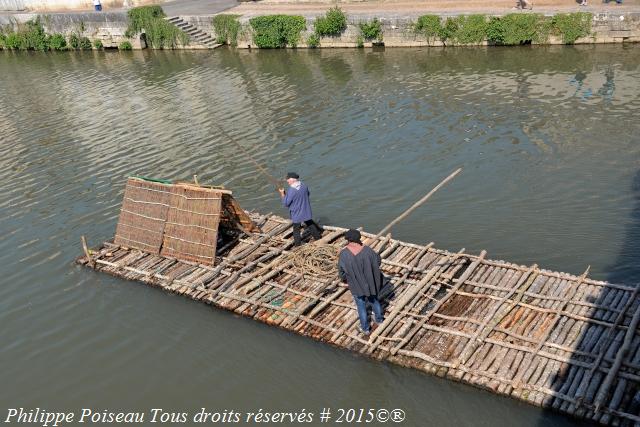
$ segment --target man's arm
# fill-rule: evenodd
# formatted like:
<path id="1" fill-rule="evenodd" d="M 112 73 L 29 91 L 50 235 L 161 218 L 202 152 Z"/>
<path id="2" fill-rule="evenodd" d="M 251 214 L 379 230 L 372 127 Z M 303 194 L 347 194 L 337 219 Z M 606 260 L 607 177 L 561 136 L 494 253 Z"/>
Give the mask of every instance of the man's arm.
<path id="1" fill-rule="evenodd" d="M 344 270 L 342 263 L 342 259 L 343 258 L 339 257 L 338 264 L 338 272 L 340 279 L 344 282 L 346 282 L 347 278 L 346 273 Z"/>
<path id="2" fill-rule="evenodd" d="M 290 195 L 291 191 L 287 192 L 285 192 L 285 190 L 281 188 L 278 189 L 278 190 L 280 194 L 283 206 L 285 207 L 289 207 L 291 203 L 291 200 Z"/>

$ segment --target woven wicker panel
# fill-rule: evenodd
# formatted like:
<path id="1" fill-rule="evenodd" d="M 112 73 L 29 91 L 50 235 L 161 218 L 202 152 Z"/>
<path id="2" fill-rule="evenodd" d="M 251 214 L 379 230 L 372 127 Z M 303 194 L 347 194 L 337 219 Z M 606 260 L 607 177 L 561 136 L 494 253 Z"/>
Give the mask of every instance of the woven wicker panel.
<path id="1" fill-rule="evenodd" d="M 260 231 L 259 227 L 255 224 L 247 214 L 240 206 L 238 202 L 229 194 L 222 194 L 223 200 L 222 202 L 223 208 L 221 224 L 228 228 L 235 228 L 239 227 L 248 233 Z"/>
<path id="2" fill-rule="evenodd" d="M 129 178 L 126 185 L 121 211 L 114 241 L 118 245 L 139 249 L 151 253 L 158 254 L 163 240 L 163 231 L 167 214 L 169 197 L 171 190 L 171 185 L 147 181 L 135 178 Z"/>
<path id="3" fill-rule="evenodd" d="M 185 184 L 180 184 L 172 186 L 170 195 L 161 254 L 164 255 L 208 265 L 214 265 L 217 240 L 217 232 L 220 219 L 222 196 L 219 191 Z"/>

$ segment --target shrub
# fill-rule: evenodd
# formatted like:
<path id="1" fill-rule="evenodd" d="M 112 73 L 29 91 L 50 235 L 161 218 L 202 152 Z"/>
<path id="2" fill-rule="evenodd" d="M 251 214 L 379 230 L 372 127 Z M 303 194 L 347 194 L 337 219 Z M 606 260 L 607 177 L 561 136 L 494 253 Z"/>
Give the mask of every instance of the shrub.
<path id="1" fill-rule="evenodd" d="M 0 50 L 4 49 L 6 48 L 6 44 L 5 39 L 6 41 L 6 36 L 2 33 L 0 31 Z"/>
<path id="2" fill-rule="evenodd" d="M 487 40 L 492 43 L 497 44 L 505 44 L 505 27 L 506 27 L 504 18 L 498 17 L 491 17 L 487 26 Z"/>
<path id="3" fill-rule="evenodd" d="M 458 30 L 459 24 L 458 19 L 450 17 L 445 20 L 445 24 L 441 27 L 439 37 L 443 43 L 450 39 L 454 39 L 456 34 Z"/>
<path id="4" fill-rule="evenodd" d="M 368 41 L 373 40 L 381 41 L 383 37 L 381 22 L 375 17 L 372 22 L 365 22 L 358 24 L 363 38 Z"/>
<path id="5" fill-rule="evenodd" d="M 312 33 L 307 39 L 307 46 L 311 48 L 317 48 L 320 44 L 320 38 L 316 33 Z"/>
<path id="6" fill-rule="evenodd" d="M 442 26 L 441 21 L 439 16 L 435 15 L 421 15 L 418 19 L 414 26 L 414 30 L 415 32 L 423 35 L 430 41 L 434 39 L 439 36 L 442 31 Z"/>
<path id="7" fill-rule="evenodd" d="M 364 39 L 362 35 L 358 35 L 356 39 L 356 46 L 359 48 L 363 48 L 364 46 Z"/>
<path id="8" fill-rule="evenodd" d="M 166 15 L 161 7 L 156 5 L 151 5 L 149 6 L 136 7 L 129 10 L 127 14 L 129 19 L 129 23 L 127 31 L 130 33 L 128 37 L 147 29 L 146 24 L 156 19 L 161 19 L 167 16 Z"/>
<path id="9" fill-rule="evenodd" d="M 163 19 L 166 15 L 160 6 L 153 5 L 133 8 L 128 11 L 129 24 L 126 33 L 127 38 L 143 31 L 145 31 L 147 43 L 151 48 L 174 48 L 179 44 L 185 45 L 189 43 L 189 36 L 174 25 Z"/>
<path id="10" fill-rule="evenodd" d="M 4 42 L 7 48 L 11 49 L 47 51 L 49 48 L 47 41 L 47 36 L 41 23 L 40 17 L 39 16 L 34 19 L 30 20 L 24 24 L 19 26 L 18 30 L 5 35 Z"/>
<path id="11" fill-rule="evenodd" d="M 76 33 L 72 33 L 69 37 L 68 44 L 70 49 L 77 50 L 80 48 L 80 38 Z"/>
<path id="12" fill-rule="evenodd" d="M 239 15 L 221 14 L 213 17 L 212 22 L 215 31 L 216 39 L 219 43 L 228 44 L 235 46 L 237 45 L 238 34 L 241 26 L 238 20 Z"/>
<path id="13" fill-rule="evenodd" d="M 328 10 L 324 16 L 317 17 L 314 23 L 315 33 L 320 36 L 338 36 L 344 32 L 347 27 L 347 21 L 346 16 L 342 10 L 336 6 Z"/>
<path id="14" fill-rule="evenodd" d="M 575 13 L 563 14 L 556 14 L 552 19 L 552 31 L 556 34 L 561 36 L 564 43 L 567 44 L 572 44 L 579 38 L 588 36 L 591 31 L 591 25 L 593 17 L 592 13 L 580 12 Z"/>
<path id="15" fill-rule="evenodd" d="M 6 35 L 5 38 L 4 42 L 7 49 L 9 49 L 16 50 L 20 48 L 21 41 L 21 37 L 16 33 L 14 32 Z"/>
<path id="16" fill-rule="evenodd" d="M 476 15 L 460 16 L 456 17 L 457 21 L 457 30 L 454 37 L 456 41 L 461 44 L 477 44 L 482 42 L 486 39 L 487 27 L 487 20 L 485 15 L 474 14 Z"/>
<path id="17" fill-rule="evenodd" d="M 282 48 L 288 46 L 296 47 L 299 40 L 301 31 L 306 30 L 306 22 L 305 18 L 301 16 L 281 15 L 268 15 L 251 18 L 249 22 L 254 32 L 253 37 L 254 43 L 260 48 Z"/>
<path id="18" fill-rule="evenodd" d="M 79 37 L 79 49 L 82 50 L 91 50 L 92 48 L 92 44 L 89 38 L 85 37 Z"/>
<path id="19" fill-rule="evenodd" d="M 67 47 L 67 43 L 65 38 L 63 34 L 56 33 L 48 37 L 47 42 L 48 45 L 50 49 L 60 51 L 65 50 Z"/>
<path id="20" fill-rule="evenodd" d="M 508 14 L 503 17 L 492 17 L 487 26 L 487 40 L 495 44 L 508 45 L 516 45 L 525 43 L 531 41 L 540 42 L 544 42 L 548 37 L 546 18 L 540 14 L 515 14 Z"/>
<path id="21" fill-rule="evenodd" d="M 94 48 L 99 50 L 100 49 L 104 48 L 102 40 L 96 39 L 93 43 Z"/>
<path id="22" fill-rule="evenodd" d="M 121 50 L 132 50 L 132 44 L 128 41 L 123 41 L 118 45 L 118 49 Z"/>

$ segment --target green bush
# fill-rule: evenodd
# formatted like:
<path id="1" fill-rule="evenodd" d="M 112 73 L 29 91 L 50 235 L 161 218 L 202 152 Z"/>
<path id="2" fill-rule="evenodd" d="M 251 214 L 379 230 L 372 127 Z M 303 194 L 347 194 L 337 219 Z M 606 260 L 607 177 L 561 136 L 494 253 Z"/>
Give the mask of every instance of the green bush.
<path id="1" fill-rule="evenodd" d="M 490 17 L 487 27 L 487 40 L 492 43 L 501 45 L 505 44 L 505 35 L 506 27 L 505 23 L 504 18 L 498 17 Z"/>
<path id="2" fill-rule="evenodd" d="M 65 38 L 63 34 L 56 33 L 48 37 L 47 42 L 48 45 L 50 49 L 59 51 L 66 50 L 67 46 L 67 43 Z"/>
<path id="3" fill-rule="evenodd" d="M 435 15 L 421 15 L 418 19 L 413 28 L 415 32 L 424 35 L 427 39 L 427 40 L 431 41 L 440 35 L 442 31 L 442 26 L 441 21 L 439 16 Z"/>
<path id="4" fill-rule="evenodd" d="M 320 38 L 316 33 L 312 33 L 307 39 L 307 46 L 311 48 L 317 48 L 320 44 Z"/>
<path id="5" fill-rule="evenodd" d="M 82 50 L 92 50 L 92 44 L 89 38 L 85 37 L 80 37 L 79 40 L 79 49 Z"/>
<path id="6" fill-rule="evenodd" d="M 13 32 L 6 35 L 4 39 L 5 46 L 7 49 L 16 50 L 20 48 L 21 40 L 21 39 L 17 33 Z"/>
<path id="7" fill-rule="evenodd" d="M 189 43 L 189 36 L 174 25 L 163 19 L 166 15 L 160 6 L 153 5 L 133 8 L 128 11 L 129 24 L 125 36 L 130 37 L 145 30 L 147 44 L 151 47 L 157 49 L 166 48 L 175 48 L 178 44 L 185 45 Z"/>
<path id="8" fill-rule="evenodd" d="M 448 17 L 445 21 L 444 25 L 441 27 L 439 37 L 443 43 L 450 39 L 454 39 L 459 29 L 459 22 L 456 18 Z"/>
<path id="9" fill-rule="evenodd" d="M 363 38 L 368 41 L 373 40 L 382 41 L 383 36 L 381 23 L 376 17 L 370 22 L 365 22 L 358 24 Z"/>
<path id="10" fill-rule="evenodd" d="M 128 41 L 123 41 L 118 45 L 118 49 L 121 50 L 132 50 L 132 44 Z"/>
<path id="11" fill-rule="evenodd" d="M 136 7 L 129 10 L 127 14 L 129 19 L 129 23 L 127 31 L 130 33 L 128 37 L 147 29 L 146 24 L 152 20 L 165 18 L 166 15 L 161 7 L 156 5 L 152 5 L 148 6 Z"/>
<path id="12" fill-rule="evenodd" d="M 0 50 L 5 49 L 6 47 L 6 37 L 1 31 L 0 33 Z"/>
<path id="13" fill-rule="evenodd" d="M 69 37 L 68 44 L 69 48 L 74 50 L 78 50 L 80 47 L 80 38 L 76 33 L 72 33 Z"/>
<path id="14" fill-rule="evenodd" d="M 482 42 L 486 39 L 487 29 L 487 19 L 485 15 L 477 14 L 472 15 L 455 17 L 458 21 L 457 25 L 458 29 L 454 36 L 457 43 L 464 44 L 478 44 Z"/>
<path id="15" fill-rule="evenodd" d="M 35 19 L 30 20 L 24 24 L 20 24 L 16 32 L 12 30 L 2 36 L 2 44 L 6 49 L 21 50 L 32 50 L 45 51 L 49 50 L 48 38 L 41 23 L 40 17 L 36 17 Z"/>
<path id="16" fill-rule="evenodd" d="M 216 37 L 217 42 L 234 46 L 236 46 L 239 32 L 241 26 L 238 19 L 239 15 L 225 14 L 221 14 L 213 17 L 212 22 Z"/>
<path id="17" fill-rule="evenodd" d="M 502 17 L 492 17 L 489 22 L 487 28 L 487 40 L 493 43 L 503 45 L 517 45 L 532 41 L 540 43 L 548 40 L 548 24 L 545 17 L 540 14 L 525 14 L 515 13 L 513 14 L 508 14 Z"/>
<path id="18" fill-rule="evenodd" d="M 251 18 L 249 22 L 253 30 L 253 42 L 260 48 L 281 48 L 288 46 L 296 47 L 300 37 L 300 33 L 306 29 L 306 22 L 305 18 L 301 16 L 281 15 L 268 15 Z"/>
<path id="19" fill-rule="evenodd" d="M 317 17 L 314 24 L 315 33 L 320 36 L 338 36 L 344 32 L 347 27 L 347 21 L 346 16 L 342 10 L 336 6 L 328 10 L 324 16 Z"/>
<path id="20" fill-rule="evenodd" d="M 356 46 L 359 48 L 363 48 L 364 46 L 364 39 L 362 35 L 358 35 L 356 39 Z"/>
<path id="21" fill-rule="evenodd" d="M 102 40 L 96 39 L 93 43 L 94 48 L 99 50 L 104 48 Z"/>
<path id="22" fill-rule="evenodd" d="M 564 43 L 567 44 L 572 44 L 579 38 L 588 36 L 591 32 L 591 25 L 593 17 L 592 13 L 582 12 L 576 12 L 578 13 L 560 14 L 555 15 L 552 19 L 552 31 L 557 35 L 561 36 Z"/>
<path id="23" fill-rule="evenodd" d="M 27 45 L 27 49 L 31 49 L 41 51 L 46 51 L 50 49 L 47 42 L 47 36 L 42 25 L 40 21 L 40 17 L 39 16 L 34 19 L 36 20 L 31 20 L 26 23 L 27 29 L 26 33 Z"/>

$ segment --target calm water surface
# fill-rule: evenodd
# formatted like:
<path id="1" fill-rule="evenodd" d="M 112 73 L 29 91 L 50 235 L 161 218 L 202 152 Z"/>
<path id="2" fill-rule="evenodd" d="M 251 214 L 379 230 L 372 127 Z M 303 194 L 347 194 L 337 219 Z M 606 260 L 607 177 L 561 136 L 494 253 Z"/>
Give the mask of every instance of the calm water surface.
<path id="1" fill-rule="evenodd" d="M 640 145 L 640 46 L 585 47 L 286 51 L 249 51 L 28 54 L 0 53 L 0 367 L 0 417 L 11 407 L 62 409 L 173 410 L 215 409 L 318 410 L 325 406 L 403 408 L 407 414 L 405 425 L 507 426 L 578 425 L 575 421 L 462 385 L 372 361 L 177 297 L 74 266 L 72 259 L 79 254 L 81 234 L 93 245 L 113 236 L 126 176 L 134 174 L 183 180 L 197 173 L 202 181 L 231 187 L 245 208 L 282 213 L 273 189 L 220 129 L 237 139 L 275 174 L 297 170 L 311 187 L 316 217 L 324 223 L 377 230 L 459 165 L 465 171 L 393 232 L 397 238 L 453 250 L 487 251 L 490 257 L 580 274 L 590 264 L 593 277 L 624 283 L 640 281 Z"/>

